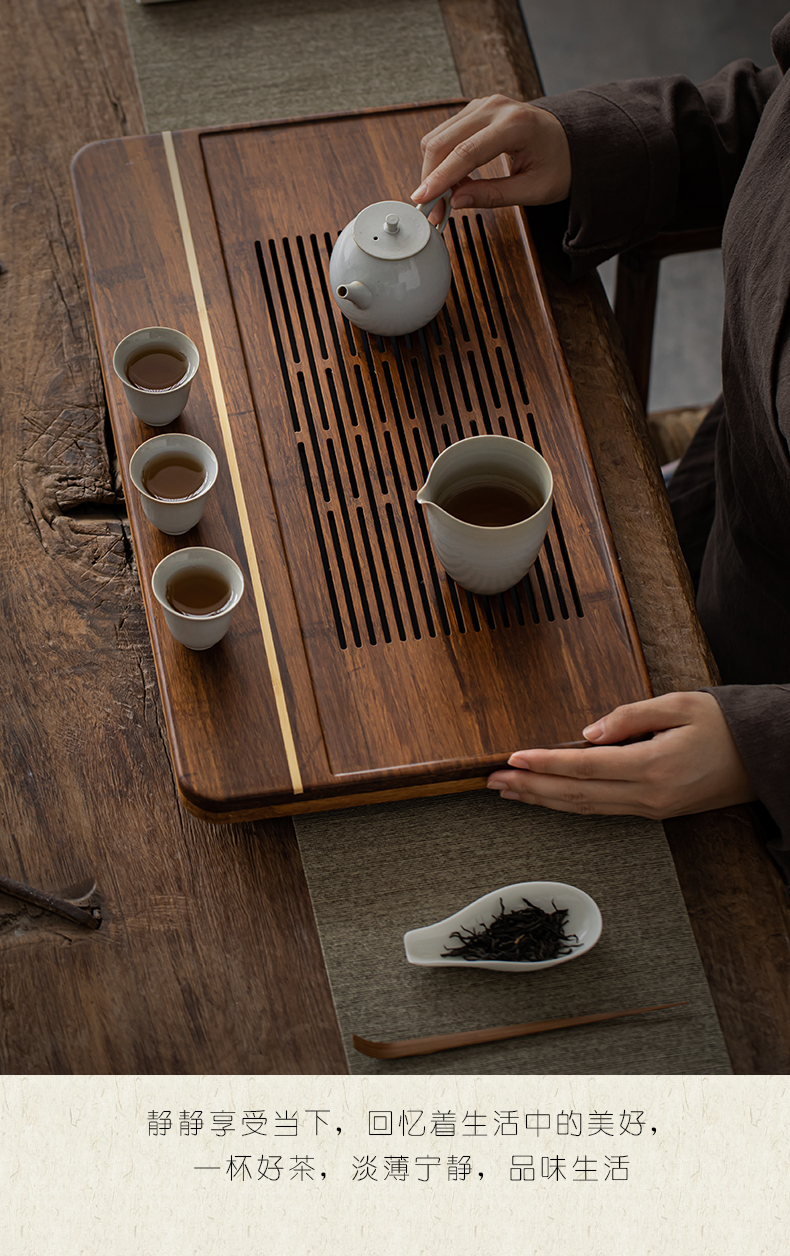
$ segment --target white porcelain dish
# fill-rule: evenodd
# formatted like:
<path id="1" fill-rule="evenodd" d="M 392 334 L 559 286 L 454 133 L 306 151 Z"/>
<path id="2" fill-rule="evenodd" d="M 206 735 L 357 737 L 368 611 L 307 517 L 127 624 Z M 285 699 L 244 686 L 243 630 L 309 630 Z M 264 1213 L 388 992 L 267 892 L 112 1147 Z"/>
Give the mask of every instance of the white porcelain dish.
<path id="1" fill-rule="evenodd" d="M 603 918 L 595 901 L 583 891 L 565 883 L 550 881 L 532 881 L 505 886 L 481 897 L 446 919 L 425 927 L 407 932 L 404 936 L 405 955 L 410 963 L 420 966 L 465 968 L 471 970 L 484 968 L 505 972 L 532 972 L 561 964 L 588 952 L 600 938 Z M 547 912 L 555 907 L 568 909 L 568 918 L 565 931 L 567 935 L 576 934 L 580 945 L 567 954 L 554 959 L 534 962 L 517 962 L 497 960 L 467 960 L 463 958 L 442 958 L 442 953 L 449 948 L 458 945 L 459 939 L 450 937 L 456 930 L 477 928 L 489 924 L 500 913 L 500 899 L 506 912 L 522 908 L 524 899 Z"/>

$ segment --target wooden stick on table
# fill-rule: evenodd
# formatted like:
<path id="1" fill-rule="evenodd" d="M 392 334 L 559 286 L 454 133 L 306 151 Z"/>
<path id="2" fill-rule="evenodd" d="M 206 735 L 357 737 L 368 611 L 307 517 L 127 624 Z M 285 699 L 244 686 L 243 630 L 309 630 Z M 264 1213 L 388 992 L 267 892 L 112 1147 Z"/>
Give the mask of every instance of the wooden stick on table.
<path id="1" fill-rule="evenodd" d="M 668 1008 L 687 1005 L 688 1000 L 660 1005 L 626 1010 L 567 1017 L 501 1027 L 457 1032 L 399 1041 L 371 1041 L 352 1034 L 353 1047 L 361 1053 L 377 1059 L 390 1059 L 429 1054 L 470 1045 L 475 1045 L 590 1024 L 617 1018 L 664 1010 Z"/>
<path id="2" fill-rule="evenodd" d="M 47 911 L 57 914 L 75 923 L 94 929 L 100 928 L 102 920 L 101 913 L 98 907 L 85 910 L 68 901 L 28 886 L 4 876 L 0 876 L 0 891 L 8 895 Z"/>

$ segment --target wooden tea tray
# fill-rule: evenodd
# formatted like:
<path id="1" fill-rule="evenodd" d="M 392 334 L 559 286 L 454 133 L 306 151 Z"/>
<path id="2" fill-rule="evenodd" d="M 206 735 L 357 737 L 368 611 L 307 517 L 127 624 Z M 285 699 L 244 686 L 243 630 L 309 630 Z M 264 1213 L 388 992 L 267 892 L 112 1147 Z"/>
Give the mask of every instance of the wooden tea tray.
<path id="1" fill-rule="evenodd" d="M 344 322 L 329 294 L 327 272 L 332 240 L 362 206 L 380 199 L 404 199 L 419 180 L 419 137 L 459 107 L 456 102 L 90 144 L 72 162 L 75 203 L 109 405 L 180 796 L 189 809 L 209 819 L 241 819 L 477 787 L 516 748 L 576 741 L 584 724 L 615 705 L 649 696 L 649 684 L 583 432 L 523 214 L 519 209 L 453 214 L 445 234 L 455 273 L 448 305 L 428 329 L 396 341 L 371 338 Z M 500 432 L 535 444 L 555 471 L 556 510 L 540 560 L 520 587 L 498 598 L 476 598 L 455 587 L 434 559 L 423 514 L 414 499 L 432 460 L 449 442 L 482 432 Z M 110 363 L 115 344 L 131 330 L 152 324 L 181 328 L 199 347 L 202 365 L 176 429 L 196 434 L 217 452 L 221 471 L 200 525 L 184 538 L 167 538 L 147 523 L 128 477 L 128 459 L 140 442 L 156 433 L 132 416 Z M 214 547 L 233 556 L 245 572 L 247 592 L 224 641 L 206 653 L 191 653 L 171 639 L 150 589 L 151 572 L 163 555 L 189 543 Z"/>

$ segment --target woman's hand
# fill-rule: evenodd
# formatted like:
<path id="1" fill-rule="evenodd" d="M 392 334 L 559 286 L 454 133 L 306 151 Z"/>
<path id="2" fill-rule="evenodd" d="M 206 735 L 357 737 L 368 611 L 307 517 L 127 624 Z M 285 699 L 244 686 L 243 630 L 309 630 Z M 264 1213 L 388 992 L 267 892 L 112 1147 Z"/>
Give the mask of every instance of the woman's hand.
<path id="1" fill-rule="evenodd" d="M 474 101 L 424 137 L 421 143 L 423 154 L 422 183 L 411 196 L 416 203 L 424 203 L 453 188 L 452 206 L 456 209 L 545 204 L 563 200 L 569 195 L 571 166 L 569 146 L 561 123 L 545 110 L 498 95 Z M 489 179 L 469 178 L 475 169 L 506 153 L 511 163 L 511 176 Z"/>
<path id="2" fill-rule="evenodd" d="M 583 731 L 590 748 L 518 751 L 509 758 L 510 770 L 498 770 L 490 776 L 487 787 L 501 791 L 499 796 L 557 810 L 589 814 L 628 814 L 660 819 L 753 801 L 756 794 L 718 704 L 712 694 L 686 691 L 619 707 Z M 626 745 L 615 744 L 653 732 L 653 739 Z"/>

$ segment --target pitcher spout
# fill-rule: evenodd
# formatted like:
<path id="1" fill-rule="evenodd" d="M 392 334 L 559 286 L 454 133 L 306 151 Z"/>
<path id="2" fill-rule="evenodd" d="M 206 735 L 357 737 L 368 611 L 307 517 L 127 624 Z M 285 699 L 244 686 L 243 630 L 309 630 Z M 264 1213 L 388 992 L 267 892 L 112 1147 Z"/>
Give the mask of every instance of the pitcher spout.
<path id="1" fill-rule="evenodd" d="M 415 497 L 416 502 L 425 509 L 428 515 L 435 514 L 444 514 L 446 513 L 435 500 L 430 491 L 429 485 L 426 483 L 419 491 Z"/>
<path id="2" fill-rule="evenodd" d="M 433 506 L 436 509 L 440 509 L 436 500 L 435 490 L 434 469 L 435 463 L 429 470 L 428 474 L 425 481 L 416 494 L 415 500 L 423 507 Z"/>

